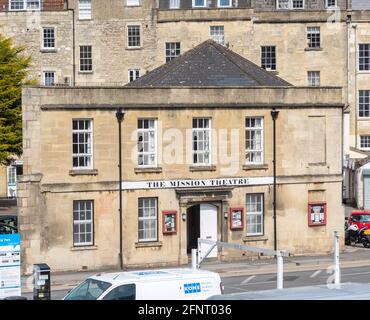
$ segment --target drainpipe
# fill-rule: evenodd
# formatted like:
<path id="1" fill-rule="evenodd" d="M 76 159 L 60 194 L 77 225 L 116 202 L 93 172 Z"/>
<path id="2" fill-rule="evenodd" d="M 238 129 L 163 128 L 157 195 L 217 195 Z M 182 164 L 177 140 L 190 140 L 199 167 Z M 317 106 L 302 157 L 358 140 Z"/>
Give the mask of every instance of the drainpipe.
<path id="1" fill-rule="evenodd" d="M 120 245 L 119 257 L 120 267 L 122 271 L 123 269 L 123 250 L 122 235 L 123 237 L 122 228 L 122 221 L 123 223 L 122 214 L 122 139 L 121 135 L 122 131 L 122 122 L 124 118 L 124 114 L 120 108 L 116 113 L 116 117 L 118 122 L 119 138 L 119 148 L 118 146 L 119 154 L 119 163 L 118 167 L 119 169 L 119 227 L 119 237 L 120 237 L 119 241 Z"/>
<path id="2" fill-rule="evenodd" d="M 277 227 L 276 206 L 276 120 L 278 117 L 279 111 L 277 111 L 274 107 L 271 112 L 271 114 L 273 122 L 273 173 L 274 177 L 273 188 L 273 209 L 274 229 L 274 250 L 277 251 Z"/>
<path id="3" fill-rule="evenodd" d="M 73 64 L 73 73 L 72 86 L 75 86 L 76 82 L 76 58 L 75 51 L 76 53 L 75 42 L 75 9 L 71 8 L 69 8 L 69 2 L 70 1 L 66 0 L 65 3 L 67 11 L 71 11 L 72 13 L 72 46 Z"/>

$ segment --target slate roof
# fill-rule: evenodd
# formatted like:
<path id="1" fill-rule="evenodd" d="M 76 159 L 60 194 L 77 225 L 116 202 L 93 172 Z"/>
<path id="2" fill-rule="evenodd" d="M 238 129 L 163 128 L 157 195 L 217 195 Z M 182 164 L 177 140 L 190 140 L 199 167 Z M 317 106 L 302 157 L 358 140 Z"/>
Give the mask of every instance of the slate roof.
<path id="1" fill-rule="evenodd" d="M 207 40 L 194 48 L 165 64 L 157 68 L 134 81 L 126 85 L 126 87 L 176 87 L 187 86 L 191 87 L 204 86 L 227 87 L 234 86 L 245 87 L 268 86 L 276 87 L 291 86 L 291 84 L 270 73 L 248 60 L 212 40 Z"/>

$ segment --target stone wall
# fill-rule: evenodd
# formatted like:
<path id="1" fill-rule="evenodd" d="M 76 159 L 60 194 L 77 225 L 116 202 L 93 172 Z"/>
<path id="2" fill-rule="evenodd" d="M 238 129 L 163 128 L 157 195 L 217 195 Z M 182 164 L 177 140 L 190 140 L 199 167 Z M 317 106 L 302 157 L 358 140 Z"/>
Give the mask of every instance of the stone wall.
<path id="1" fill-rule="evenodd" d="M 73 78 L 73 52 L 72 29 L 72 13 L 69 11 L 63 11 L 59 12 L 53 11 L 48 12 L 42 11 L 40 12 L 16 12 L 0 13 L 0 33 L 8 37 L 12 38 L 15 45 L 26 46 L 26 54 L 31 56 L 31 73 L 30 77 L 34 79 L 41 84 L 43 81 L 43 71 L 56 71 L 56 83 L 63 83 L 66 77 Z M 56 51 L 46 51 L 42 50 L 43 31 L 42 27 L 55 27 L 56 33 Z"/>
<path id="2" fill-rule="evenodd" d="M 313 254 L 329 252 L 331 248 L 332 231 L 343 226 L 343 213 L 341 201 L 341 150 L 342 94 L 341 88 L 293 88 L 276 89 L 268 88 L 230 88 L 226 89 L 184 88 L 171 89 L 101 88 L 25 88 L 23 93 L 24 103 L 23 114 L 25 131 L 24 140 L 25 177 L 20 184 L 20 212 L 26 269 L 29 273 L 31 264 L 40 261 L 46 262 L 56 271 L 109 268 L 118 266 L 119 229 L 118 224 L 117 138 L 116 108 L 123 107 L 125 114 L 123 125 L 123 181 L 171 180 L 176 179 L 207 179 L 231 177 L 272 177 L 272 123 L 270 113 L 272 105 L 280 110 L 277 122 L 278 139 L 277 143 L 278 201 L 278 222 L 279 246 L 296 254 Z M 162 210 L 176 210 L 180 215 L 195 203 L 206 202 L 218 205 L 218 240 L 268 247 L 272 248 L 272 186 L 257 185 L 231 188 L 220 198 L 215 190 L 191 191 L 180 193 L 173 189 L 148 189 L 125 191 L 123 197 L 123 230 L 124 264 L 131 266 L 158 266 L 183 264 L 188 262 L 186 251 L 186 222 L 181 220 L 179 232 L 171 236 L 163 235 L 161 226 Z M 132 152 L 136 147 L 136 131 L 138 118 L 158 118 L 159 155 L 168 146 L 169 140 L 162 141 L 162 132 L 176 129 L 184 138 L 182 147 L 176 143 L 176 150 L 186 156 L 187 140 L 193 117 L 212 117 L 212 163 L 215 167 L 208 171 L 192 170 L 188 159 L 173 163 L 164 157 L 159 159 L 159 169 L 153 172 L 137 170 L 137 162 Z M 224 217 L 231 207 L 245 207 L 245 193 L 263 193 L 265 197 L 265 233 L 261 236 L 247 238 L 243 232 L 229 230 L 229 221 Z M 94 138 L 94 172 L 83 176 L 72 172 L 71 137 L 72 119 L 93 118 Z M 244 167 L 244 119 L 248 116 L 260 116 L 264 118 L 264 165 L 259 168 Z M 93 246 L 79 248 L 73 247 L 73 204 L 74 200 L 94 200 L 95 241 Z M 138 197 L 158 197 L 158 241 L 144 245 L 138 242 Z M 326 226 L 313 228 L 307 226 L 307 203 L 314 200 L 327 201 L 328 219 Z M 223 250 L 218 254 L 221 260 L 243 259 L 243 253 Z M 237 149 L 229 149 L 232 129 L 239 133 Z M 221 130 L 229 132 L 224 143 L 217 144 Z M 320 192 L 322 199 L 312 198 L 312 191 Z M 317 138 L 317 121 L 324 129 Z M 227 164 L 220 156 L 231 156 Z"/>

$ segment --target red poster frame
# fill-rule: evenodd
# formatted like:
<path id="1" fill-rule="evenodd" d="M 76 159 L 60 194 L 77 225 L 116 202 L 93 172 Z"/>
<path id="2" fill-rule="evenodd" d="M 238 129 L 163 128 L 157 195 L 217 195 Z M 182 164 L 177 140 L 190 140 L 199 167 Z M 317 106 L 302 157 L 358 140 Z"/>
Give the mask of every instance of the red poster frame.
<path id="1" fill-rule="evenodd" d="M 242 207 L 232 207 L 234 208 L 230 208 L 230 230 L 243 230 L 244 228 L 244 208 Z M 233 223 L 232 215 L 233 211 L 240 211 L 242 212 L 241 219 L 241 226 L 237 226 L 237 228 Z"/>
<path id="2" fill-rule="evenodd" d="M 178 212 L 175 210 L 163 210 L 162 213 L 162 231 L 164 235 L 166 235 L 177 234 L 178 226 Z M 165 219 L 166 215 L 175 215 L 175 226 L 174 231 L 166 231 L 165 224 Z"/>
<path id="3" fill-rule="evenodd" d="M 308 226 L 310 227 L 321 226 L 325 226 L 327 222 L 327 203 L 325 202 L 309 202 L 308 205 Z M 311 218 L 311 211 L 313 206 L 317 206 L 318 205 L 322 205 L 324 208 L 324 218 L 323 222 L 317 223 L 312 223 Z"/>

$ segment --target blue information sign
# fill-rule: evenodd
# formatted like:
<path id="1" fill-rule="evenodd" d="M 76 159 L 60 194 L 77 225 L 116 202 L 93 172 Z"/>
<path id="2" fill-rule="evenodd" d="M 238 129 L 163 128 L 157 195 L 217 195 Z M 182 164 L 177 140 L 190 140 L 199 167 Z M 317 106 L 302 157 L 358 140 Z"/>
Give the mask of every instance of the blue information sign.
<path id="1" fill-rule="evenodd" d="M 21 285 L 20 262 L 20 234 L 6 234 L 4 235 L 0 235 L 0 299 L 2 299 L 11 296 L 21 296 Z"/>

